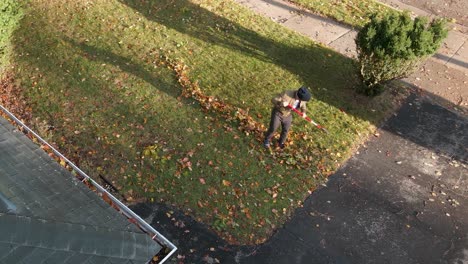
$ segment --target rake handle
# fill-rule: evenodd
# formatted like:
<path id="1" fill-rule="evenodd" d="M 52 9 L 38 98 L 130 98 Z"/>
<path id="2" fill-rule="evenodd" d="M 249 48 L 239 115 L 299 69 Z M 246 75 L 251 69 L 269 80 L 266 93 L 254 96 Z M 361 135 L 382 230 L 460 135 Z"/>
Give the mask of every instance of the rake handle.
<path id="1" fill-rule="evenodd" d="M 317 123 L 313 121 L 310 117 L 306 116 L 307 117 L 302 116 L 305 114 L 300 111 L 296 109 L 289 104 L 288 104 L 287 108 L 291 109 L 292 110 L 309 122 L 316 126 L 317 128 L 322 130 L 327 133 L 330 133 L 326 129 Z"/>

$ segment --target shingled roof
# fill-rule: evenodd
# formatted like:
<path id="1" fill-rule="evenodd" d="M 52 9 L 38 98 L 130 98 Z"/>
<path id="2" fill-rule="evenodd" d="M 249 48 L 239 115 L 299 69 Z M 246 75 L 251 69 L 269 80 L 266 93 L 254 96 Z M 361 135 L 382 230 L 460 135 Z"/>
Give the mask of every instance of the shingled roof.
<path id="1" fill-rule="evenodd" d="M 50 157 L 38 146 L 6 120 L 0 116 L 0 263 L 143 263 L 147 263 L 161 250 L 162 246 L 107 203 L 69 172 Z"/>

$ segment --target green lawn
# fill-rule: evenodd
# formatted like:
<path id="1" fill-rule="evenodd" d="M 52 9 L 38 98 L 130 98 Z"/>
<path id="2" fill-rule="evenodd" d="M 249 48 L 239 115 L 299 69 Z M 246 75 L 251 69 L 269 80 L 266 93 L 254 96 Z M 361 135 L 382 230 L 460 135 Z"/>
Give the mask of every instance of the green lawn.
<path id="1" fill-rule="evenodd" d="M 9 63 L 8 58 L 10 57 L 11 53 L 10 37 L 18 26 L 18 23 L 22 16 L 22 10 L 19 6 L 19 2 L 12 0 L 3 0 L 0 3 L 0 72 L 3 72 Z"/>
<path id="2" fill-rule="evenodd" d="M 130 201 L 160 201 L 174 205 L 211 227 L 231 243 L 261 243 L 303 202 L 304 198 L 330 175 L 372 131 L 392 108 L 395 95 L 390 91 L 372 99 L 356 95 L 353 89 L 358 83 L 354 62 L 230 1 L 212 0 L 160 0 L 103 0 L 99 1 L 55 0 L 32 0 L 25 6 L 24 17 L 12 38 L 12 74 L 32 109 L 34 128 L 96 180 L 101 175 L 112 181 Z M 295 89 L 303 84 L 310 86 L 313 94 L 308 115 L 328 129 L 329 134 L 324 133 L 299 118 L 295 118 L 288 148 L 284 151 L 266 151 L 262 148 L 261 139 L 269 120 L 270 98 L 284 89 Z"/>
<path id="3" fill-rule="evenodd" d="M 321 0 L 289 0 L 289 1 L 297 4 L 311 11 L 334 19 L 340 22 L 359 28 L 369 21 L 368 20 L 371 14 L 376 13 L 384 14 L 385 13 L 396 12 L 395 10 L 377 1 L 371 0 L 329 0 L 325 1 Z"/>

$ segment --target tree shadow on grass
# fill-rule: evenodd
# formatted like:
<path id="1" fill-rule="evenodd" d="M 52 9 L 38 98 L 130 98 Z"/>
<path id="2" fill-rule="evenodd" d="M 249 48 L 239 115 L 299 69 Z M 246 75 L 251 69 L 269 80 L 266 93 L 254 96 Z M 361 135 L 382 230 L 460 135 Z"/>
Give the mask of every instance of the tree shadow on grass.
<path id="1" fill-rule="evenodd" d="M 189 99 L 182 98 L 178 100 L 182 90 L 175 78 L 174 70 L 161 67 L 163 72 L 156 70 L 152 71 L 143 64 L 138 64 L 125 57 L 103 49 L 91 46 L 84 42 L 80 43 L 62 34 L 52 31 L 52 38 L 48 28 L 41 26 L 24 27 L 15 33 L 19 42 L 15 47 L 15 52 L 22 55 L 16 57 L 17 68 L 26 73 L 20 74 L 25 92 L 30 93 L 35 117 L 40 119 L 36 122 L 34 130 L 49 133 L 38 126 L 41 119 L 44 121 L 49 130 L 54 130 L 54 144 L 69 157 L 84 169 L 89 169 L 94 175 L 98 167 L 109 168 L 109 164 L 117 160 L 125 164 L 125 160 L 138 157 L 135 152 L 140 151 L 147 145 L 153 144 L 156 139 L 153 129 L 159 129 L 168 122 L 167 117 L 158 112 L 150 115 L 142 110 L 143 103 L 124 93 L 129 89 L 120 87 L 116 80 L 105 80 L 100 74 L 107 74 L 107 70 L 93 70 L 94 65 L 107 64 L 119 74 L 114 75 L 121 79 L 123 74 L 132 75 L 140 79 L 154 89 L 154 94 L 165 94 L 174 101 L 199 110 L 198 106 Z M 115 131 L 123 135 L 133 128 L 133 135 L 128 142 L 123 142 L 104 127 L 118 126 L 122 129 Z M 26 38 L 35 44 L 21 45 L 21 41 Z M 164 136 L 170 134 L 160 130 L 161 140 L 168 141 Z M 52 55 L 51 50 L 67 58 Z M 118 175 L 110 175 L 111 180 L 118 179 Z M 48 22 L 40 20 L 35 20 L 39 25 Z M 63 40 L 66 45 L 56 45 Z M 120 171 L 118 167 L 108 171 Z M 83 59 L 93 63 L 83 63 Z M 73 53 L 76 47 L 79 54 Z M 109 144 L 105 141 L 115 141 Z M 135 148 L 128 148 L 131 144 Z M 120 119 L 115 117 L 125 117 Z"/>
<path id="2" fill-rule="evenodd" d="M 282 67 L 299 76 L 303 82 L 312 86 L 314 97 L 340 109 L 344 109 L 347 113 L 371 122 L 375 124 L 378 120 L 365 105 L 374 98 L 364 98 L 358 95 L 348 87 L 359 84 L 353 83 L 356 79 L 353 61 L 330 50 L 319 46 L 300 47 L 272 40 L 240 25 L 216 14 L 187 0 L 171 1 L 172 0 L 152 1 L 118 0 L 124 4 L 136 10 L 151 20 L 188 35 L 206 42 L 225 47 L 265 61 L 270 61 Z M 423 146 L 440 151 L 466 162 L 466 154 L 462 153 L 464 147 L 451 139 L 447 136 L 441 137 L 440 132 L 438 137 L 430 140 L 424 140 L 422 136 L 426 132 L 420 131 L 413 135 L 407 134 L 407 138 Z M 412 121 L 421 128 L 434 129 L 439 126 L 428 115 L 424 117 L 424 123 Z M 447 130 L 459 131 L 460 123 L 454 122 L 447 125 Z M 415 116 L 416 112 L 403 108 L 400 112 L 408 117 Z M 438 111 L 446 113 L 446 120 L 458 120 L 453 115 L 446 111 Z M 313 89 L 317 86 L 324 86 L 328 89 Z M 410 131 L 411 123 L 405 130 Z M 445 142 L 446 146 L 442 146 L 441 142 Z M 183 22 L 190 19 L 190 23 Z"/>
<path id="3" fill-rule="evenodd" d="M 365 98 L 356 94 L 352 88 L 358 84 L 354 61 L 319 45 L 299 46 L 288 40 L 280 42 L 269 38 L 218 15 L 187 0 L 171 1 L 172 0 L 152 1 L 118 0 L 140 13 L 150 20 L 202 41 L 227 48 L 239 53 L 256 58 L 263 61 L 275 64 L 298 76 L 304 84 L 311 86 L 315 98 L 365 120 L 373 119 L 372 114 L 362 104 L 373 100 L 371 98 Z M 318 87 L 327 87 L 324 89 L 315 89 Z M 271 96 L 278 91 L 271 91 Z M 368 120 L 372 122 L 377 120 Z"/>
<path id="4" fill-rule="evenodd" d="M 135 63 L 130 59 L 101 48 L 86 44 L 85 42 L 78 42 L 68 37 L 63 36 L 63 39 L 74 47 L 78 48 L 82 51 L 84 56 L 90 60 L 97 61 L 107 64 L 113 65 L 125 72 L 142 79 L 156 89 L 161 91 L 174 98 L 180 97 L 182 91 L 180 86 L 175 88 L 174 85 L 169 85 L 161 81 L 161 79 L 142 64 Z M 175 81 L 175 72 L 172 72 L 174 76 Z M 187 104 L 191 106 L 193 104 Z"/>

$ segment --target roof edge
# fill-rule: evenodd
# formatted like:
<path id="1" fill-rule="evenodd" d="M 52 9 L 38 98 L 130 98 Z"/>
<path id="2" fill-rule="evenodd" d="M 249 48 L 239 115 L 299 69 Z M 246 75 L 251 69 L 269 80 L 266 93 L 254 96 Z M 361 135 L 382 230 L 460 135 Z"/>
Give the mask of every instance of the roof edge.
<path id="1" fill-rule="evenodd" d="M 156 230 L 138 215 L 129 208 L 100 185 L 57 150 L 26 125 L 13 114 L 0 104 L 0 110 L 18 126 L 26 131 L 21 131 L 27 135 L 27 136 L 35 138 L 42 144 L 48 147 L 51 152 L 58 157 L 76 173 L 76 177 L 84 184 L 94 191 L 108 204 L 126 217 L 127 217 L 129 221 L 136 225 L 143 231 L 150 236 L 152 240 L 168 248 L 170 251 L 159 263 L 163 263 L 173 255 L 177 249 L 177 247 L 165 237 Z"/>

